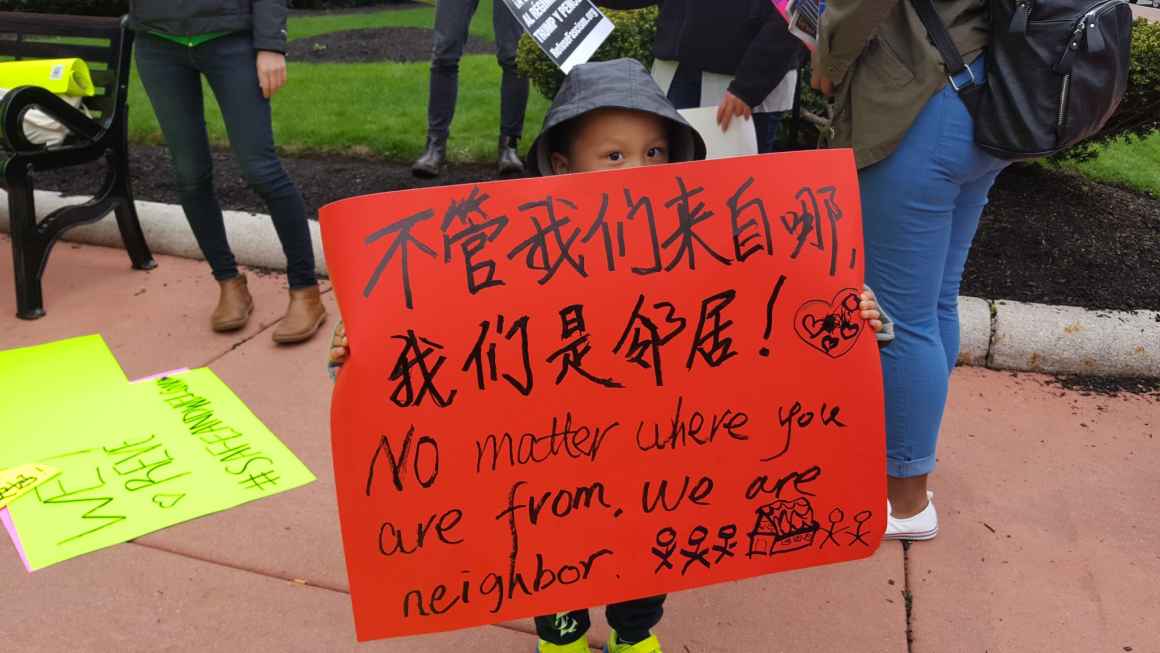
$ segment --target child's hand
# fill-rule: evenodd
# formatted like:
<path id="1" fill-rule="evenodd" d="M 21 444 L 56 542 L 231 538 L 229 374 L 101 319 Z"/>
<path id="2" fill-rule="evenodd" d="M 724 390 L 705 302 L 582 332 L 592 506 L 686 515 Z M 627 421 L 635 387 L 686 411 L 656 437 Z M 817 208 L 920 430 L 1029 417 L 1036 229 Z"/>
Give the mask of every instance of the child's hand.
<path id="1" fill-rule="evenodd" d="M 862 318 L 867 321 L 870 326 L 875 333 L 881 333 L 884 328 L 875 294 L 869 287 L 866 287 L 860 297 L 860 309 Z"/>
<path id="2" fill-rule="evenodd" d="M 349 355 L 349 349 L 347 337 L 346 338 L 344 323 L 340 320 L 335 329 L 332 339 L 331 348 L 329 352 L 329 362 L 332 367 L 341 367 L 346 361 Z"/>

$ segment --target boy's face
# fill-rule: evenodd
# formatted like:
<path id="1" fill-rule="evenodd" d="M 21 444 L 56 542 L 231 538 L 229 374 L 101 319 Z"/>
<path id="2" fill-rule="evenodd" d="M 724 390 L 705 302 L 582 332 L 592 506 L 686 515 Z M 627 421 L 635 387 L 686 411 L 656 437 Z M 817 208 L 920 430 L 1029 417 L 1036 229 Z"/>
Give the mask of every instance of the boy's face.
<path id="1" fill-rule="evenodd" d="M 654 114 L 617 108 L 602 108 L 583 115 L 572 130 L 567 154 L 552 153 L 552 164 L 553 174 L 577 173 L 613 169 L 623 169 L 669 162 L 668 124 L 666 120 Z"/>

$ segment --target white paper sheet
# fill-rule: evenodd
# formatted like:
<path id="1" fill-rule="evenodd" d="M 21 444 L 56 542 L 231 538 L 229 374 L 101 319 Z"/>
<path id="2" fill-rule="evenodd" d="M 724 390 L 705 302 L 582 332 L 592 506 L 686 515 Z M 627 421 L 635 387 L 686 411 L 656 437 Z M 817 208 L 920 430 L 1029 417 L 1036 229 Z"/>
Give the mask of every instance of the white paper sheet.
<path id="1" fill-rule="evenodd" d="M 707 159 L 718 159 L 736 156 L 753 155 L 758 154 L 755 128 L 752 119 L 747 120 L 737 116 L 731 121 L 728 131 L 722 132 L 716 121 L 717 106 L 680 110 L 687 121 L 700 133 L 707 145 Z"/>

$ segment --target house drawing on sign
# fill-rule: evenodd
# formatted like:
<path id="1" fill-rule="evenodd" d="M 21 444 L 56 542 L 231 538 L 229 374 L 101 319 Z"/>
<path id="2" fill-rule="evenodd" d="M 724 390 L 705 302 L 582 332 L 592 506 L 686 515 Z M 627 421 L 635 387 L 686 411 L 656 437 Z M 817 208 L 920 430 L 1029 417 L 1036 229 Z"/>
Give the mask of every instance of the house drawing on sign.
<path id="1" fill-rule="evenodd" d="M 812 546 L 819 524 L 815 519 L 812 506 L 806 498 L 802 497 L 792 500 L 778 500 L 760 507 L 756 511 L 756 521 L 753 529 L 749 534 L 749 544 L 748 557 L 769 556 L 795 551 Z"/>

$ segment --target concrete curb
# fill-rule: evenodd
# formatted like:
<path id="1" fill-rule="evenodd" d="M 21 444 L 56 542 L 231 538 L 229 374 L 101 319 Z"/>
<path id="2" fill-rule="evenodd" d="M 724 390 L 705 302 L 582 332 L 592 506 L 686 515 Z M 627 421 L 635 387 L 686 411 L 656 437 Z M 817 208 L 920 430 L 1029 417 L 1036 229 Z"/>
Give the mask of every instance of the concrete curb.
<path id="1" fill-rule="evenodd" d="M 247 266 L 285 270 L 285 257 L 271 219 L 267 215 L 236 211 L 224 211 L 227 237 L 239 263 Z M 151 251 L 155 254 L 168 255 L 199 260 L 204 260 L 180 206 L 154 202 L 136 201 L 140 221 Z M 115 220 L 110 216 L 93 224 L 77 227 L 67 232 L 63 239 L 68 241 L 110 247 L 122 248 L 123 244 Z M 84 201 L 88 198 L 68 197 L 55 192 L 37 191 L 35 195 L 38 216 L 43 216 L 61 207 Z M 310 221 L 317 270 L 320 275 L 328 276 L 322 246 L 319 224 L 315 221 Z M 7 193 L 0 189 L 0 231 L 9 232 Z"/>
<path id="2" fill-rule="evenodd" d="M 994 303 L 995 315 L 992 343 L 988 356 L 987 366 L 996 369 L 1024 370 L 1068 373 L 1095 376 L 1122 376 L 1160 378 L 1160 311 L 1121 312 L 1115 311 L 1096 311 L 1072 307 L 999 301 Z"/>
<path id="3" fill-rule="evenodd" d="M 959 308 L 961 327 L 960 364 L 1007 370 L 1088 375 L 1160 378 L 1160 311 L 1096 311 L 1080 308 L 961 297 Z M 239 263 L 249 266 L 285 270 L 285 260 L 269 216 L 235 211 L 224 211 L 227 234 Z M 136 203 L 143 228 L 153 253 L 196 259 L 203 259 L 179 206 L 140 201 Z M 67 241 L 112 247 L 123 247 L 114 219 L 107 219 L 71 230 L 64 236 Z M 74 201 L 52 192 L 38 192 L 36 198 L 41 215 Z M 310 222 L 319 275 L 328 276 L 318 223 Z M 8 232 L 7 195 L 0 190 L 0 231 Z"/>

